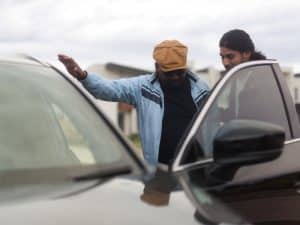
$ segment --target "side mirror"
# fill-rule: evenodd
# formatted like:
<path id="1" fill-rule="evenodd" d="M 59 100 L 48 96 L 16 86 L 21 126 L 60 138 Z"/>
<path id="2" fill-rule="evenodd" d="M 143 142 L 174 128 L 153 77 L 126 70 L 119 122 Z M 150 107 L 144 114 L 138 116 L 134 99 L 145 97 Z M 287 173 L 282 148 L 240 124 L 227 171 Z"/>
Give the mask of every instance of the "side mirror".
<path id="1" fill-rule="evenodd" d="M 267 161 L 273 160 L 281 154 L 285 139 L 285 132 L 283 128 L 277 125 L 265 122 L 252 120 L 233 120 L 230 121 L 220 128 L 215 136 L 213 144 L 214 150 L 214 161 L 220 165 L 245 165 Z"/>

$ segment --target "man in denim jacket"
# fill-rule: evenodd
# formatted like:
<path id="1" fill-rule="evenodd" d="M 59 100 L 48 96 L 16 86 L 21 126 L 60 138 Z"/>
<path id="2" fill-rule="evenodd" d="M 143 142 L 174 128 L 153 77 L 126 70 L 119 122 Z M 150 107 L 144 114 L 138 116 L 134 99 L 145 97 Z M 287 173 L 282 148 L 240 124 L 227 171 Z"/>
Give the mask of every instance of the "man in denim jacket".
<path id="1" fill-rule="evenodd" d="M 187 47 L 176 40 L 167 40 L 160 43 L 154 48 L 153 55 L 156 71 L 152 74 L 139 76 L 132 78 L 113 80 L 107 80 L 97 75 L 88 73 L 82 70 L 72 58 L 65 55 L 59 55 L 58 58 L 65 66 L 69 73 L 79 80 L 86 89 L 96 98 L 109 101 L 125 102 L 136 107 L 138 118 L 138 122 L 144 158 L 151 165 L 156 165 L 159 163 L 168 165 L 174 156 L 176 146 L 185 130 L 202 101 L 207 94 L 209 89 L 206 83 L 187 69 Z"/>

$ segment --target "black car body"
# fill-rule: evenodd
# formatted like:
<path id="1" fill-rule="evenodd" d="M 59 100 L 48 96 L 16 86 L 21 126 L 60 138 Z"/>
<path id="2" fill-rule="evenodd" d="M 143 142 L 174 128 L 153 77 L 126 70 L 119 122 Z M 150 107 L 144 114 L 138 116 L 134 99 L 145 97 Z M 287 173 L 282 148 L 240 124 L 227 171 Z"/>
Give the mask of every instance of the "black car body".
<path id="1" fill-rule="evenodd" d="M 238 65 L 228 72 L 215 86 L 201 111 L 196 117 L 189 131 L 182 141 L 178 155 L 173 166 L 173 170 L 178 176 L 182 184 L 185 188 L 191 199 L 206 216 L 212 219 L 215 217 L 215 202 L 202 201 L 202 191 L 206 190 L 219 199 L 249 222 L 257 224 L 300 224 L 299 174 L 300 166 L 299 162 L 300 156 L 300 127 L 296 109 L 286 82 L 285 77 L 276 61 L 267 60 L 249 62 Z"/>

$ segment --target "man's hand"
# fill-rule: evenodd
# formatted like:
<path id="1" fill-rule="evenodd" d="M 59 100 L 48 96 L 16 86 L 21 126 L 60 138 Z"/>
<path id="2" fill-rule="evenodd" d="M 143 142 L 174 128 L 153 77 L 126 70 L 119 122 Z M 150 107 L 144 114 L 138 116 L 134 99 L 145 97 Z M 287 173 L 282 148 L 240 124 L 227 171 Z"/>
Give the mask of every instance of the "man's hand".
<path id="1" fill-rule="evenodd" d="M 81 69 L 79 65 L 70 57 L 65 55 L 59 54 L 58 57 L 59 61 L 63 63 L 69 73 L 76 78 L 80 80 L 85 79 L 87 75 L 87 73 Z"/>

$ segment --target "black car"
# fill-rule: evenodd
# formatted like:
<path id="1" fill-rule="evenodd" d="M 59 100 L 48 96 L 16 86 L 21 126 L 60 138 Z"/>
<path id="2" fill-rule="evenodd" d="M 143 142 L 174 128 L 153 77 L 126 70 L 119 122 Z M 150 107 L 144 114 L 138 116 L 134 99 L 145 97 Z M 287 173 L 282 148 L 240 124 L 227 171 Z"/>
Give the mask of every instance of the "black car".
<path id="1" fill-rule="evenodd" d="M 204 190 L 210 193 L 248 221 L 255 224 L 275 225 L 284 224 L 300 224 L 300 162 L 300 130 L 299 121 L 295 106 L 285 79 L 285 75 L 281 72 L 277 61 L 268 60 L 243 63 L 229 71 L 215 86 L 205 104 L 203 108 L 196 117 L 189 131 L 183 139 L 179 147 L 179 151 L 172 168 L 184 187 L 190 198 L 202 213 L 213 220 L 217 218 L 216 208 L 219 203 L 209 198 L 205 198 Z"/>
<path id="2" fill-rule="evenodd" d="M 30 57 L 26 58 L 0 59 L 0 147 L 0 213 L 1 223 L 8 225 L 25 224 L 65 225 L 86 224 L 183 224 L 197 224 L 206 221 L 193 205 L 180 188 L 174 177 L 170 176 L 168 172 L 157 170 L 155 172 L 146 166 L 133 150 L 133 148 L 120 133 L 107 119 L 96 106 L 94 101 L 73 78 L 63 74 L 55 68 Z M 243 223 L 238 216 L 233 215 L 229 218 L 237 224 Z"/>

